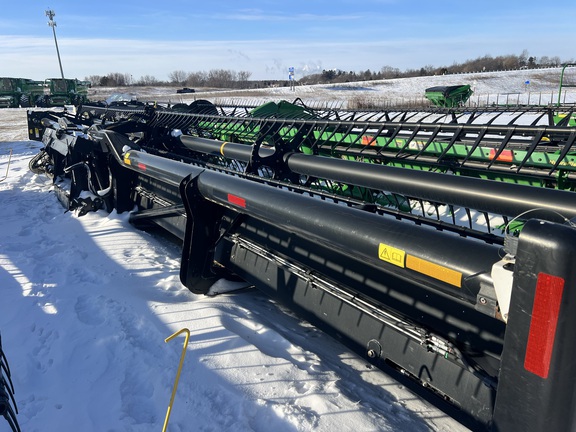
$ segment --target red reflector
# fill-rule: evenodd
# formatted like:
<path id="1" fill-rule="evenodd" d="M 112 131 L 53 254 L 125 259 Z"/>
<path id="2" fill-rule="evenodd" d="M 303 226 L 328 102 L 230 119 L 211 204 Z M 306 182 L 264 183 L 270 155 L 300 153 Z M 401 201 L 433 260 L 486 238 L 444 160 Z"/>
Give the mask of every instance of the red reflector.
<path id="1" fill-rule="evenodd" d="M 364 145 L 374 145 L 375 143 L 375 138 L 374 136 L 364 135 L 361 138 L 361 144 Z"/>
<path id="2" fill-rule="evenodd" d="M 564 279 L 562 278 L 543 273 L 539 273 L 537 282 L 531 321 L 529 332 L 524 365 L 525 369 L 543 378 L 547 378 L 549 372 L 561 302 L 564 285 Z"/>
<path id="3" fill-rule="evenodd" d="M 246 203 L 245 199 L 242 198 L 231 194 L 228 194 L 228 202 L 230 202 L 230 203 L 241 207 L 246 208 Z"/>
<path id="4" fill-rule="evenodd" d="M 513 160 L 513 152 L 510 150 L 504 150 L 498 155 L 497 160 L 499 161 L 508 162 L 512 162 Z M 496 149 L 490 149 L 489 159 L 492 160 L 495 158 L 496 154 Z"/>
<path id="5" fill-rule="evenodd" d="M 140 169 L 144 171 L 146 170 L 146 165 L 142 163 L 138 163 L 137 166 Z"/>

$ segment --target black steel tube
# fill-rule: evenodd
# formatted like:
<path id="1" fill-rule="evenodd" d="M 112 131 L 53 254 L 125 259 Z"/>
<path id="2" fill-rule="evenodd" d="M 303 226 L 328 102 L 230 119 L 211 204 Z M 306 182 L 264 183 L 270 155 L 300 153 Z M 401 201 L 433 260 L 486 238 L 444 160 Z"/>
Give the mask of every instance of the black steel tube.
<path id="1" fill-rule="evenodd" d="M 477 210 L 510 217 L 515 217 L 525 212 L 536 209 L 547 210 L 546 214 L 540 211 L 538 217 L 555 221 L 561 220 L 557 213 L 568 219 L 576 217 L 576 200 L 573 192 L 527 186 L 503 182 L 494 181 L 386 166 L 298 153 L 291 153 L 285 156 L 285 162 L 293 173 L 312 176 L 367 188 L 395 193 L 441 203 L 471 208 Z M 187 136 L 181 136 L 181 142 L 190 149 L 211 154 L 220 154 L 226 157 L 248 162 L 252 151 L 251 146 Z"/>
<path id="2" fill-rule="evenodd" d="M 181 143 L 190 150 L 201 152 L 206 154 L 223 156 L 231 159 L 235 159 L 244 162 L 249 162 L 251 157 L 252 148 L 250 145 L 227 142 L 203 138 L 184 135 L 180 135 L 180 139 Z"/>
<path id="3" fill-rule="evenodd" d="M 205 169 L 177 161 L 133 150 L 129 150 L 124 156 L 123 162 L 125 166 L 133 170 L 169 184 L 178 188 L 183 178 L 191 174 L 196 175 Z"/>
<path id="4" fill-rule="evenodd" d="M 286 160 L 290 169 L 300 174 L 324 178 L 364 187 L 396 193 L 442 203 L 466 207 L 501 215 L 513 217 L 534 209 L 543 209 L 555 214 L 559 213 L 565 218 L 570 219 L 576 216 L 576 202 L 575 193 L 552 189 L 540 188 L 489 180 L 482 180 L 474 178 L 392 167 L 325 157 L 293 153 L 286 156 Z M 539 214 L 539 217 L 548 219 L 545 215 Z"/>

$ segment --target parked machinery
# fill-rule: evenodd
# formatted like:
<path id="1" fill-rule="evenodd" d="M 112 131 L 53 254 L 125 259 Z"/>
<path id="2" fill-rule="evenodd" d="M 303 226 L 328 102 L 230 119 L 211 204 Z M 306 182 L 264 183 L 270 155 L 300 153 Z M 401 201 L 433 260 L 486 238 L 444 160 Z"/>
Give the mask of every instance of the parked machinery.
<path id="1" fill-rule="evenodd" d="M 34 106 L 38 98 L 43 96 L 44 92 L 43 82 L 39 81 L 36 81 L 24 78 L 18 78 L 0 77 L 0 107 L 6 108 L 29 107 Z"/>
<path id="2" fill-rule="evenodd" d="M 473 92 L 470 85 L 443 86 L 438 86 L 427 88 L 425 91 L 425 97 L 432 102 L 434 106 L 449 108 L 462 106 L 466 103 Z"/>
<path id="3" fill-rule="evenodd" d="M 241 277 L 347 344 L 383 370 L 408 382 L 475 429 L 508 430 L 566 430 L 574 421 L 573 393 L 576 381 L 572 359 L 576 346 L 571 335 L 576 317 L 571 287 L 575 280 L 576 231 L 571 220 L 576 214 L 573 148 L 576 131 L 566 120 L 556 122 L 558 111 L 572 119 L 572 107 L 468 110 L 375 111 L 313 110 L 298 101 L 260 105 L 217 105 L 200 100 L 172 107 L 83 105 L 78 112 L 28 112 L 29 138 L 43 140 L 44 148 L 30 163 L 31 171 L 52 176 L 58 197 L 65 206 L 81 213 L 96 209 L 130 211 L 130 221 L 139 226 L 158 225 L 182 240 L 181 282 L 195 293 L 204 293 L 218 277 Z"/>
<path id="4" fill-rule="evenodd" d="M 88 102 L 88 89 L 92 85 L 87 81 L 81 81 L 77 79 L 66 79 L 56 78 L 43 81 L 37 81 L 26 78 L 20 78 L 0 77 L 0 108 L 16 108 L 20 107 L 24 108 L 31 107 L 51 107 L 67 105 L 79 105 Z"/>
<path id="5" fill-rule="evenodd" d="M 52 78 L 45 80 L 46 93 L 37 101 L 37 105 L 41 107 L 48 107 L 68 105 L 80 105 L 88 101 L 87 95 L 89 86 L 88 82 L 75 79 Z"/>

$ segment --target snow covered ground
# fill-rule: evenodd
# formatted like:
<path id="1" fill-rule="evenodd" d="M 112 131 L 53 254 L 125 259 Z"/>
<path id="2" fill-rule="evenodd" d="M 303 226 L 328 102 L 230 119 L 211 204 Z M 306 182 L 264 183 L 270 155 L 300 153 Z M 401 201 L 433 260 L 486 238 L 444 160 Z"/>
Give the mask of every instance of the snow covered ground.
<path id="1" fill-rule="evenodd" d="M 179 247 L 131 227 L 126 214 L 98 212 L 81 217 L 64 211 L 51 191 L 51 181 L 30 172 L 26 166 L 42 145 L 27 140 L 25 109 L 0 109 L 0 331 L 3 347 L 11 367 L 19 412 L 18 419 L 23 431 L 149 431 L 162 429 L 184 340 L 181 336 L 165 344 L 164 339 L 185 327 L 191 334 L 168 431 L 463 431 L 467 429 L 337 343 L 253 289 L 213 296 L 195 296 L 179 283 Z M 501 86 L 527 79 L 523 76 L 499 76 L 485 93 L 502 93 Z M 394 91 L 415 96 L 421 91 L 419 81 L 398 81 Z M 348 90 L 306 89 L 313 99 L 317 92 L 345 100 Z M 390 91 L 387 83 L 362 92 L 369 95 Z M 269 97 L 290 99 L 286 89 L 276 89 Z M 440 76 L 436 82 L 427 81 L 426 86 L 449 84 Z M 215 290 L 230 288 L 231 282 L 220 281 Z M 0 417 L 0 432 L 10 430 Z"/>
<path id="2" fill-rule="evenodd" d="M 430 87 L 469 84 L 474 92 L 467 103 L 471 106 L 481 106 L 491 104 L 532 104 L 545 105 L 557 103 L 561 68 L 551 68 L 496 72 L 488 72 L 417 77 L 408 79 L 394 79 L 347 83 L 316 85 L 301 85 L 297 81 L 293 91 L 288 87 L 257 89 L 245 91 L 226 90 L 206 91 L 199 89 L 193 94 L 176 94 L 177 87 L 126 87 L 118 89 L 95 87 L 90 90 L 89 96 L 90 100 L 104 100 L 115 92 L 130 93 L 139 99 L 175 103 L 182 102 L 189 103 L 196 99 L 217 99 L 221 100 L 254 98 L 261 101 L 284 99 L 291 101 L 297 98 L 312 106 L 319 103 L 324 103 L 332 107 L 345 107 L 352 106 L 360 100 L 364 103 L 379 106 L 413 103 L 429 103 L 424 99 L 425 90 Z M 576 102 L 576 88 L 563 88 L 560 101 L 570 103 Z M 576 85 L 576 66 L 565 69 L 564 84 Z"/>
<path id="3" fill-rule="evenodd" d="M 184 341 L 181 336 L 165 344 L 164 339 L 185 327 L 192 332 L 170 420 L 168 431 L 466 431 L 464 427 L 352 353 L 331 338 L 282 309 L 254 289 L 211 297 L 193 295 L 179 283 L 179 247 L 131 227 L 125 214 L 90 213 L 82 217 L 64 211 L 51 191 L 51 181 L 28 171 L 27 163 L 38 151 L 42 144 L 27 140 L 24 109 L 0 109 L 0 234 L 0 333 L 14 382 L 19 424 L 24 432 L 65 431 L 149 431 L 162 429 Z M 0 416 L 0 432 L 9 431 L 8 424 Z M 232 283 L 222 281 L 219 285 L 224 290 Z"/>

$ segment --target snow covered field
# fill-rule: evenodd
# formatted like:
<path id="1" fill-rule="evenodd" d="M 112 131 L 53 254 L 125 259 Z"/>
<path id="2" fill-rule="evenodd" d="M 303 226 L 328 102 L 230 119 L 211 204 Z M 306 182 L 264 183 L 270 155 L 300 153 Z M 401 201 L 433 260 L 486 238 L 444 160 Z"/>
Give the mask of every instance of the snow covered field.
<path id="1" fill-rule="evenodd" d="M 424 103 L 428 104 L 424 97 L 425 90 L 430 87 L 469 84 L 474 92 L 467 103 L 471 106 L 480 106 L 492 104 L 532 104 L 545 105 L 557 103 L 561 68 L 540 69 L 462 74 L 368 81 L 362 82 L 316 85 L 301 85 L 297 82 L 293 91 L 288 87 L 267 88 L 243 91 L 231 90 L 204 91 L 197 88 L 197 93 L 187 94 L 176 94 L 177 87 L 126 87 L 118 89 L 95 87 L 90 90 L 89 96 L 90 100 L 104 100 L 113 92 L 131 93 L 139 99 L 175 103 L 181 102 L 188 103 L 196 99 L 217 99 L 222 100 L 251 98 L 263 102 L 271 100 L 285 99 L 290 101 L 299 98 L 311 106 L 322 103 L 335 107 L 347 107 L 359 101 L 377 106 L 388 106 L 396 104 Z M 564 88 L 561 95 L 561 102 L 572 103 L 576 102 L 576 88 Z M 566 69 L 563 83 L 576 85 L 576 67 Z"/>
<path id="2" fill-rule="evenodd" d="M 168 431 L 463 431 L 467 429 L 355 355 L 334 340 L 287 312 L 253 289 L 211 297 L 193 295 L 179 283 L 179 247 L 129 226 L 127 214 L 107 214 L 101 211 L 81 217 L 65 212 L 52 192 L 50 180 L 29 172 L 27 165 L 42 144 L 27 140 L 24 109 L 0 109 L 0 180 L 0 267 L 0 329 L 2 344 L 12 372 L 20 426 L 24 432 L 65 431 L 161 431 L 185 338 L 179 337 L 165 344 L 164 339 L 182 328 L 189 328 L 191 334 Z M 9 431 L 8 424 L 0 416 L 0 432 Z M 220 289 L 228 288 L 231 282 L 220 282 Z"/>

